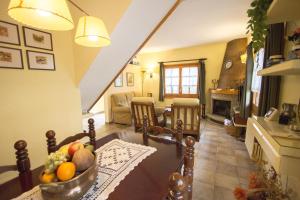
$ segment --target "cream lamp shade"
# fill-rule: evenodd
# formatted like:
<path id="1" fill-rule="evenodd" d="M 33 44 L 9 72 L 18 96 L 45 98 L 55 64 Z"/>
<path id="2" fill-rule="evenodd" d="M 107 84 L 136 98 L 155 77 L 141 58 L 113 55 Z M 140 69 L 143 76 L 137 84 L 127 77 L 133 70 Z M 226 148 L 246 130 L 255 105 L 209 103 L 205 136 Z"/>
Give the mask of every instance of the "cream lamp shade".
<path id="1" fill-rule="evenodd" d="M 67 4 L 65 0 L 11 0 L 8 9 L 8 14 L 14 19 L 20 22 L 37 28 L 51 30 L 70 30 L 74 27 L 72 18 Z"/>
<path id="2" fill-rule="evenodd" d="M 106 28 L 105 25 L 101 19 L 95 17 L 89 16 L 84 16 L 79 19 L 79 20 L 75 37 L 75 42 L 80 45 L 90 47 L 99 47 L 108 46 L 111 42 L 111 41 Z"/>

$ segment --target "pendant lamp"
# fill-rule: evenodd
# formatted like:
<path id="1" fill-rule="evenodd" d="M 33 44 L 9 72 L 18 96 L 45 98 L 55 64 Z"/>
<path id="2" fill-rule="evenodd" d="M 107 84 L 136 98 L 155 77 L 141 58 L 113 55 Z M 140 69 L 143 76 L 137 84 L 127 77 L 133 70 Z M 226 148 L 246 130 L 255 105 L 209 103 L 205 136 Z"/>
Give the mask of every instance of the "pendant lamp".
<path id="1" fill-rule="evenodd" d="M 22 23 L 28 25 L 38 28 L 42 29 L 53 30 L 70 30 L 74 27 L 72 18 L 67 4 L 65 0 L 11 0 L 8 8 L 8 12 L 9 16 Z"/>
<path id="2" fill-rule="evenodd" d="M 79 21 L 77 27 L 75 38 L 75 42 L 80 45 L 90 47 L 99 47 L 108 46 L 111 42 L 109 35 L 105 26 L 105 25 L 101 19 L 91 16 L 84 16 L 79 19 Z"/>

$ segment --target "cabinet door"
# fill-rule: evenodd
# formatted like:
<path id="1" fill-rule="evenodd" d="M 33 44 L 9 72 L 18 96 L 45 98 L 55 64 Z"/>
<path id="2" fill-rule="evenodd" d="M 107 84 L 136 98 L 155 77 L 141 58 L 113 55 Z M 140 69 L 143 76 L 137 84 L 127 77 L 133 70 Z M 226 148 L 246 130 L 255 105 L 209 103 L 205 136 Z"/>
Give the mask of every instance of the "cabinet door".
<path id="1" fill-rule="evenodd" d="M 255 130 L 252 124 L 253 123 L 251 119 L 249 119 L 247 123 L 246 136 L 245 142 L 246 146 L 246 147 L 251 158 L 252 158 L 253 147 L 255 138 L 254 136 L 254 132 Z"/>

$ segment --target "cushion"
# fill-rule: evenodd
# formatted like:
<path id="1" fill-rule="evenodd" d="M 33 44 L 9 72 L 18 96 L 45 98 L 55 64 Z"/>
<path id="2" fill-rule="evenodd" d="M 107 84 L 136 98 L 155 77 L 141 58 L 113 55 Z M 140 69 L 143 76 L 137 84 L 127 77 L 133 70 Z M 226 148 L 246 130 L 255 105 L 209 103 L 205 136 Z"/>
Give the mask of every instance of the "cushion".
<path id="1" fill-rule="evenodd" d="M 128 92 L 130 93 L 126 93 L 126 96 L 128 104 L 129 106 L 131 103 L 132 99 L 135 95 L 135 93 L 133 92 Z"/>
<path id="2" fill-rule="evenodd" d="M 130 113 L 131 112 L 129 107 L 121 106 L 116 106 L 118 107 L 113 107 L 112 110 L 114 112 L 129 112 Z"/>
<path id="3" fill-rule="evenodd" d="M 173 100 L 173 104 L 176 105 L 185 105 L 194 106 L 198 106 L 199 104 L 199 99 L 195 98 L 174 98 Z"/>
<path id="4" fill-rule="evenodd" d="M 145 102 L 145 103 L 149 102 L 154 103 L 154 98 L 152 97 L 133 97 L 132 100 L 132 102 Z"/>
<path id="5" fill-rule="evenodd" d="M 121 94 L 114 94 L 113 97 L 114 101 L 117 106 L 124 106 L 128 107 L 128 104 L 126 96 L 124 93 L 119 93 Z"/>

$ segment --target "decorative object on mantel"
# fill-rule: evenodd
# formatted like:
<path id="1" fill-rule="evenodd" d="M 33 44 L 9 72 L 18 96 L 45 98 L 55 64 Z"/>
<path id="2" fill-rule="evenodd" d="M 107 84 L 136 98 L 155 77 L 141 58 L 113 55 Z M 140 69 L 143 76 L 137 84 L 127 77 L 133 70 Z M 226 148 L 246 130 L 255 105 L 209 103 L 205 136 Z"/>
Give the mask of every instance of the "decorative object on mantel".
<path id="1" fill-rule="evenodd" d="M 0 68 L 15 69 L 21 69 L 25 68 L 23 66 L 22 52 L 21 49 L 17 49 L 13 48 L 5 47 L 0 46 Z"/>
<path id="2" fill-rule="evenodd" d="M 216 88 L 217 90 L 218 84 L 218 80 L 217 79 L 213 79 L 212 82 L 214 91 Z"/>
<path id="3" fill-rule="evenodd" d="M 246 34 L 251 33 L 253 46 L 254 51 L 257 52 L 259 49 L 264 47 L 265 42 L 265 38 L 268 32 L 268 26 L 266 21 L 267 19 L 267 11 L 269 7 L 272 2 L 272 0 L 253 0 L 251 4 L 251 8 L 248 9 L 247 12 L 249 19 Z"/>
<path id="4" fill-rule="evenodd" d="M 279 117 L 279 123 L 282 124 L 286 124 L 286 125 L 294 122 L 296 118 L 296 109 L 297 105 L 295 104 L 283 103 L 282 106 L 283 110 Z"/>
<path id="5" fill-rule="evenodd" d="M 14 19 L 20 22 L 37 28 L 50 30 L 65 31 L 73 29 L 73 20 L 68 7 L 66 0 L 47 0 L 49 1 L 39 0 L 26 1 L 20 0 L 11 0 L 8 9 L 8 15 Z M 71 0 L 67 1 L 71 4 L 86 15 L 82 16 L 79 20 L 75 36 L 75 43 L 83 46 L 92 47 L 99 47 L 106 46 L 110 44 L 110 38 L 107 32 L 105 25 L 102 20 L 96 17 L 91 16 Z"/>
<path id="6" fill-rule="evenodd" d="M 114 83 L 114 87 L 123 87 L 123 73 L 121 72 L 115 80 Z"/>
<path id="7" fill-rule="evenodd" d="M 55 61 L 54 54 L 50 53 L 39 52 L 35 51 L 31 51 L 27 50 L 26 53 L 27 54 L 27 58 L 28 68 L 31 70 L 50 70 L 55 71 Z"/>
<path id="8" fill-rule="evenodd" d="M 30 28 L 26 27 L 23 27 L 24 41 L 26 47 L 31 47 L 40 49 L 53 51 L 52 38 L 52 37 L 51 33 L 46 32 Z"/>
<path id="9" fill-rule="evenodd" d="M 155 152 L 156 152 L 156 148 L 153 147 L 130 143 L 117 139 L 115 139 L 107 143 L 95 151 L 97 155 L 98 175 L 95 182 L 87 192 L 81 199 L 83 200 L 96 199 L 107 199 L 110 193 L 114 191 L 115 189 L 120 183 L 134 168 L 136 166 L 146 158 Z M 16 198 L 16 200 L 22 200 L 29 199 L 42 200 L 42 193 L 38 185 L 31 190 L 22 194 L 22 195 Z"/>
<path id="10" fill-rule="evenodd" d="M 0 42 L 3 43 L 7 44 L 20 45 L 20 41 L 18 25 L 16 24 L 11 23 L 3 21 L 0 20 Z"/>
<path id="11" fill-rule="evenodd" d="M 272 167 L 268 168 L 268 171 L 265 163 L 260 166 L 260 167 L 259 171 L 251 173 L 249 177 L 249 181 L 248 188 L 244 189 L 240 187 L 235 188 L 234 192 L 233 192 L 236 200 L 251 200 L 286 200 L 290 199 L 289 196 L 291 195 L 292 191 L 288 191 L 284 192 L 283 189 L 280 177 Z"/>

